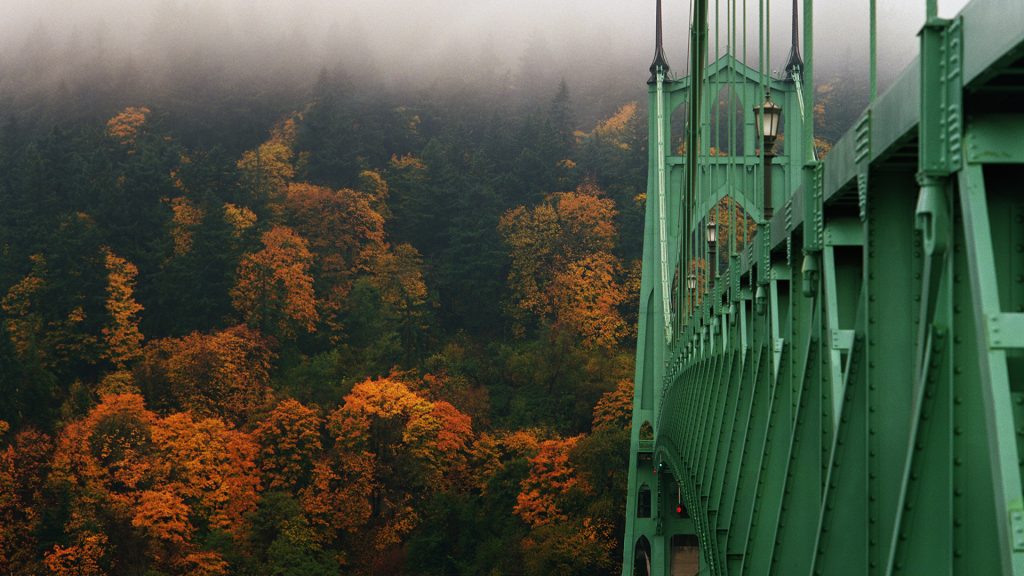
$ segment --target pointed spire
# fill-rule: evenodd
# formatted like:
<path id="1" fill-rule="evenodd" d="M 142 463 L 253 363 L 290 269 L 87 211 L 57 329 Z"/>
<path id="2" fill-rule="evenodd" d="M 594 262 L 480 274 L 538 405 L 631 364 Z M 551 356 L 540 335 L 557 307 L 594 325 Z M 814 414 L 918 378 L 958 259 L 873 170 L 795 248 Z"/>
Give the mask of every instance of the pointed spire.
<path id="1" fill-rule="evenodd" d="M 800 54 L 799 45 L 799 30 L 798 7 L 798 0 L 793 0 L 792 19 L 792 44 L 788 60 L 785 69 L 787 73 L 787 78 L 792 80 L 794 68 L 803 69 L 803 62 Z"/>
<path id="2" fill-rule="evenodd" d="M 662 16 L 662 4 L 661 0 L 657 0 L 656 7 L 656 49 L 654 59 L 650 67 L 651 76 L 647 83 L 654 83 L 655 81 L 659 66 L 666 74 L 670 69 L 664 52 L 663 43 Z"/>

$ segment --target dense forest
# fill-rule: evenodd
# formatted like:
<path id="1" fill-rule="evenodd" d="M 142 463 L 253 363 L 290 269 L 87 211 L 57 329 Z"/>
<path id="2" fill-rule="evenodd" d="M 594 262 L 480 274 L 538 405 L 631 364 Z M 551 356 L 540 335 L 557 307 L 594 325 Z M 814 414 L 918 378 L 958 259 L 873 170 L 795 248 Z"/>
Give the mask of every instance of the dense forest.
<path id="1" fill-rule="evenodd" d="M 0 574 L 607 574 L 618 566 L 628 451 L 632 359 L 646 162 L 646 120 L 635 102 L 623 103 L 589 126 L 579 125 L 567 85 L 554 83 L 540 105 L 497 107 L 459 98 L 404 101 L 372 95 L 341 72 L 323 71 L 306 96 L 280 112 L 223 110 L 230 117 L 266 118 L 261 128 L 219 122 L 217 135 L 203 129 L 196 115 L 142 101 L 114 108 L 103 102 L 41 122 L 12 114 L 0 133 L 0 461 Z"/>

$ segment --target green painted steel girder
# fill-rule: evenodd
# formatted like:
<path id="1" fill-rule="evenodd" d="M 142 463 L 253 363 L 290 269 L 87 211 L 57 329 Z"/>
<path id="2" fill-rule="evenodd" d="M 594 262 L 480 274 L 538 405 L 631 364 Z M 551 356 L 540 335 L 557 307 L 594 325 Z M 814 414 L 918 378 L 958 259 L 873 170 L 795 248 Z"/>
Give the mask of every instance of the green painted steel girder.
<path id="1" fill-rule="evenodd" d="M 699 554 L 700 574 L 995 574 L 1024 575 L 1024 192 L 1024 2 L 974 0 L 954 20 L 939 19 L 932 10 L 921 34 L 921 54 L 886 93 L 872 99 L 860 120 L 821 163 L 812 154 L 812 125 L 800 120 L 800 107 L 813 108 L 811 24 L 804 22 L 804 69 L 786 78 L 770 78 L 727 55 L 710 55 L 707 0 L 694 1 L 690 77 L 672 78 L 660 44 L 649 87 L 650 151 L 623 574 L 676 575 L 689 555 Z M 783 107 L 791 142 L 769 164 L 773 211 L 764 211 L 764 152 L 756 146 L 752 109 L 766 93 Z M 727 196 L 758 224 L 755 237 L 720 256 L 702 239 L 709 212 Z M 743 113 L 728 127 L 736 146 L 711 154 L 722 100 L 707 97 L 716 90 L 742 102 Z M 686 109 L 685 150 L 674 150 L 672 111 Z M 684 280 L 701 260 L 711 263 L 692 291 Z M 804 0 L 804 14 L 811 14 L 813 0 Z"/>

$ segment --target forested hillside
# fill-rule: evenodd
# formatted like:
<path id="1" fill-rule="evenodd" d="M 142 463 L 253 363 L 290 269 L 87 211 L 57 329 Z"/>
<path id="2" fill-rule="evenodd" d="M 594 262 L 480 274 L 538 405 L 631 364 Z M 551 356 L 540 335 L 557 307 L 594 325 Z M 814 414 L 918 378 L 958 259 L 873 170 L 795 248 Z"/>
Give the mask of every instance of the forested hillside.
<path id="1" fill-rule="evenodd" d="M 250 114 L 213 103 L 199 115 L 145 101 L 54 117 L 48 124 L 15 114 L 3 123 L 0 148 L 0 574 L 253 574 L 609 574 L 618 566 L 627 464 L 633 345 L 646 164 L 646 112 L 630 101 L 611 106 L 597 124 L 574 118 L 573 96 L 563 82 L 528 105 L 494 106 L 478 98 L 375 98 L 343 74 L 325 71 L 301 100 L 275 100 L 276 114 Z"/>

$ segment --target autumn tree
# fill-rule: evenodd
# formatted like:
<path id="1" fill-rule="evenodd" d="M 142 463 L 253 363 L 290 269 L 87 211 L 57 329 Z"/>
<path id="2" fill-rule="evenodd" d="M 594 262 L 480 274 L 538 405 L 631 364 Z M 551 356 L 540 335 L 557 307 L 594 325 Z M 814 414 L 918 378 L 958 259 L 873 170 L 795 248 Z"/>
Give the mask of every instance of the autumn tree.
<path id="1" fill-rule="evenodd" d="M 631 424 L 634 389 L 634 385 L 632 379 L 621 379 L 617 384 L 615 389 L 602 395 L 594 407 L 592 428 L 596 429 L 607 427 L 627 429 Z"/>
<path id="2" fill-rule="evenodd" d="M 363 469 L 362 484 L 372 492 L 360 495 L 339 486 L 339 472 L 318 465 L 311 488 L 307 493 L 307 507 L 316 516 L 322 517 L 326 502 L 336 502 L 340 498 L 365 502 L 358 508 L 366 512 L 369 504 L 373 520 L 366 516 L 371 556 L 397 545 L 418 523 L 417 503 L 425 496 L 451 486 L 465 476 L 465 467 L 473 434 L 470 419 L 446 402 L 431 402 L 413 392 L 397 377 L 365 381 L 355 386 L 342 405 L 328 417 L 328 430 L 334 438 L 334 457 L 347 464 L 348 475 L 354 469 Z M 350 526 L 351 517 L 335 519 Z"/>
<path id="3" fill-rule="evenodd" d="M 102 329 L 105 344 L 104 355 L 119 369 L 124 369 L 126 364 L 140 355 L 143 336 L 138 327 L 139 320 L 138 314 L 144 308 L 134 300 L 134 284 L 138 272 L 136 267 L 107 248 L 104 252 L 105 264 L 108 274 L 106 308 L 110 319 L 108 325 Z"/>
<path id="4" fill-rule="evenodd" d="M 146 408 L 141 396 L 134 394 L 109 394 L 83 419 L 66 425 L 58 441 L 49 484 L 68 496 L 71 512 L 63 527 L 71 545 L 58 544 L 46 560 L 54 573 L 107 558 L 124 563 L 119 570 L 136 571 L 139 563 L 170 572 L 205 569 L 224 574 L 224 563 L 216 552 L 204 549 L 196 536 L 200 532 L 218 531 L 239 542 L 244 541 L 249 525 L 248 518 L 256 506 L 261 486 L 255 460 L 258 449 L 254 439 L 217 418 L 195 418 L 184 412 L 161 418 Z M 146 550 L 146 560 L 134 557 L 129 550 Z M 95 534 L 116 535 L 116 539 L 92 540 Z"/>
<path id="5" fill-rule="evenodd" d="M 151 430 L 157 460 L 155 464 L 167 489 L 210 527 L 224 532 L 240 540 L 245 535 L 248 525 L 247 516 L 255 509 L 261 486 L 256 461 L 259 448 L 252 437 L 218 418 L 193 418 L 189 413 L 176 413 L 160 420 Z M 167 529 L 174 527 L 174 533 L 184 538 L 188 530 L 167 518 Z M 169 505 L 178 501 L 160 495 L 157 501 L 163 501 Z"/>
<path id="6" fill-rule="evenodd" d="M 191 510 L 181 498 L 169 490 L 145 490 L 140 495 L 131 522 L 132 526 L 141 530 L 152 540 L 154 545 L 151 553 L 159 563 L 165 563 L 190 541 L 194 530 L 188 517 Z"/>
<path id="7" fill-rule="evenodd" d="M 24 358 L 30 354 L 41 355 L 46 352 L 39 348 L 43 337 L 43 320 L 38 309 L 38 299 L 44 286 L 46 270 L 46 259 L 41 253 L 31 256 L 32 271 L 8 289 L 0 304 L 5 314 L 6 331 L 18 355 Z"/>
<path id="8" fill-rule="evenodd" d="M 0 572 L 8 574 L 26 574 L 39 571 L 41 567 L 35 554 L 38 545 L 37 536 L 47 509 L 45 486 L 50 463 L 52 444 L 49 437 L 29 427 L 13 435 L 9 444 L 0 440 Z M 8 436 L 9 428 L 7 423 L 0 419 L 0 439 Z"/>
<path id="9" fill-rule="evenodd" d="M 173 252 L 175 256 L 181 256 L 189 253 L 192 249 L 194 241 L 194 234 L 195 228 L 201 225 L 205 214 L 203 210 L 185 196 L 180 196 L 166 200 L 172 211 L 170 234 L 173 242 Z"/>
<path id="10" fill-rule="evenodd" d="M 262 235 L 263 249 L 254 253 L 246 254 L 238 266 L 236 284 L 231 293 L 234 307 L 242 316 L 246 323 L 268 334 L 275 334 L 285 339 L 294 337 L 297 330 L 315 331 L 318 318 L 310 269 L 313 259 L 306 240 L 287 227 L 276 226 Z"/>
<path id="11" fill-rule="evenodd" d="M 286 212 L 297 233 L 307 240 L 309 249 L 314 257 L 311 267 L 321 315 L 332 331 L 337 332 L 341 327 L 339 313 L 356 277 L 374 271 L 378 259 L 386 252 L 384 218 L 374 205 L 379 203 L 371 194 L 345 188 L 337 190 L 301 183 L 294 183 L 288 186 L 285 207 Z M 374 192 L 386 196 L 386 184 L 381 180 L 375 186 L 385 188 Z"/>
<path id="12" fill-rule="evenodd" d="M 50 573 L 54 576 L 104 576 L 109 573 L 103 566 L 107 549 L 108 537 L 102 534 L 88 533 L 81 536 L 78 542 L 69 546 L 55 545 L 52 551 L 47 553 L 45 562 Z"/>
<path id="13" fill-rule="evenodd" d="M 502 216 L 499 227 L 509 248 L 512 262 L 509 278 L 515 308 L 521 313 L 527 312 L 579 336 L 587 346 L 613 347 L 626 332 L 626 327 L 618 308 L 627 299 L 620 282 L 621 271 L 619 261 L 611 254 L 616 238 L 614 202 L 601 196 L 600 190 L 590 183 L 581 185 L 576 191 L 550 194 L 543 204 L 531 209 L 522 206 L 509 211 Z"/>
<path id="14" fill-rule="evenodd" d="M 113 117 L 109 119 L 106 125 L 107 135 L 122 145 L 133 149 L 151 111 L 148 107 L 142 106 L 137 107 L 129 106 Z"/>
<path id="15" fill-rule="evenodd" d="M 598 347 L 613 348 L 627 332 L 627 327 L 618 309 L 627 299 L 627 295 L 617 280 L 620 271 L 617 259 L 609 253 L 597 252 L 568 264 L 565 269 L 556 273 L 552 281 L 550 290 L 555 312 L 555 326 L 566 328 L 580 337 L 585 344 Z"/>
<path id="16" fill-rule="evenodd" d="M 46 251 L 33 254 L 27 258 L 30 268 L 26 274 L 14 282 L 0 301 L 5 318 L 5 328 L 19 357 L 27 364 L 39 366 L 70 380 L 93 375 L 102 357 L 102 328 L 108 316 L 105 310 L 107 273 L 96 223 L 90 215 L 77 213 L 62 218 Z"/>
<path id="17" fill-rule="evenodd" d="M 574 436 L 570 438 L 545 440 L 540 443 L 537 455 L 530 459 L 531 468 L 529 476 L 523 480 L 514 512 L 533 527 L 567 520 L 566 512 L 560 506 L 559 499 L 580 482 L 569 460 L 570 452 L 583 436 Z"/>
<path id="18" fill-rule="evenodd" d="M 482 432 L 472 446 L 471 461 L 473 469 L 479 471 L 474 476 L 476 489 L 483 493 L 489 491 L 489 484 L 498 477 L 514 462 L 521 461 L 528 464 L 529 460 L 536 456 L 544 439 L 544 432 L 533 429 L 521 429 L 512 431 Z M 516 492 L 518 495 L 520 478 L 516 483 Z"/>
<path id="19" fill-rule="evenodd" d="M 75 544 L 69 548 L 54 551 L 54 557 L 63 558 L 106 547 L 106 539 L 88 546 L 84 545 L 96 529 L 105 530 L 113 525 L 130 526 L 139 493 L 158 479 L 153 454 L 152 432 L 158 417 L 145 408 L 142 397 L 134 394 L 112 394 L 104 397 L 84 419 L 68 424 L 58 438 L 49 483 L 67 495 L 70 507 L 74 512 L 65 523 L 64 530 Z M 48 562 L 52 569 L 51 557 Z"/>
<path id="20" fill-rule="evenodd" d="M 169 338 L 152 341 L 145 347 L 142 360 L 134 369 L 136 383 L 157 406 L 180 406 L 202 415 L 218 415 L 234 422 L 246 422 L 268 399 L 269 372 L 274 355 L 259 333 L 245 326 L 237 326 L 208 334 L 193 333 L 181 338 Z"/>
<path id="21" fill-rule="evenodd" d="M 233 246 L 240 246 L 244 244 L 250 234 L 254 231 L 258 218 L 256 214 L 246 206 L 242 206 L 231 203 L 225 203 L 222 208 L 222 220 L 228 227 L 230 231 L 230 241 Z"/>
<path id="22" fill-rule="evenodd" d="M 252 150 L 245 151 L 236 166 L 242 175 L 242 183 L 256 202 L 267 205 L 271 216 L 277 218 L 280 212 L 280 206 L 288 184 L 295 175 L 295 156 L 294 148 L 297 126 L 297 117 L 293 116 L 285 119 L 274 126 L 269 139 Z"/>
<path id="23" fill-rule="evenodd" d="M 296 492 L 308 484 L 314 463 L 321 453 L 321 429 L 322 421 L 316 409 L 307 407 L 295 400 L 287 399 L 278 403 L 266 418 L 261 420 L 252 433 L 259 445 L 258 462 L 267 488 L 286 490 Z"/>

